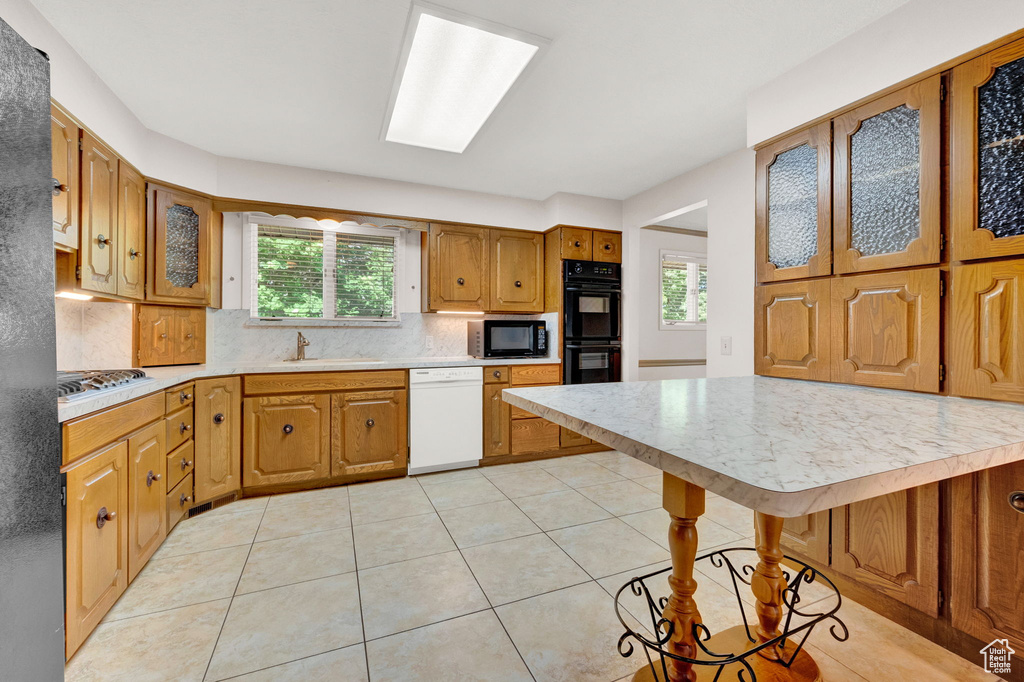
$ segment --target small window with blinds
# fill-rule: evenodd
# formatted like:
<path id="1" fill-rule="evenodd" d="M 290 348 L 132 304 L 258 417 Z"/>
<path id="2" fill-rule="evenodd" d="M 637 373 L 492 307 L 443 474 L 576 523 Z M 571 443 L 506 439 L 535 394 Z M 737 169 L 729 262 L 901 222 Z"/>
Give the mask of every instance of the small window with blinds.
<path id="1" fill-rule="evenodd" d="M 252 228 L 252 316 L 265 319 L 287 319 L 373 321 L 396 320 L 396 262 L 398 235 L 379 230 L 335 231 L 312 226 L 287 226 L 254 224 Z"/>
<path id="2" fill-rule="evenodd" d="M 676 252 L 662 251 L 660 255 L 661 265 L 660 271 L 661 287 L 661 329 L 703 328 L 707 321 L 707 265 L 706 256 Z"/>

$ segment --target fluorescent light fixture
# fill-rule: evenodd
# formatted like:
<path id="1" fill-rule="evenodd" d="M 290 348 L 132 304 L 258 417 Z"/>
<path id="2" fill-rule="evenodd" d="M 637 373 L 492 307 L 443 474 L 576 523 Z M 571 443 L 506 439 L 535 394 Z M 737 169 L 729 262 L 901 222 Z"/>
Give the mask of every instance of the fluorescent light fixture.
<path id="1" fill-rule="evenodd" d="M 382 138 L 387 141 L 462 154 L 542 47 L 548 43 L 546 39 L 429 4 L 417 2 L 412 5 L 410 17 L 382 132 Z"/>
<path id="2" fill-rule="evenodd" d="M 89 295 L 72 292 L 64 291 L 60 291 L 55 294 L 55 298 L 63 298 L 67 299 L 85 301 L 94 299 L 92 295 Z"/>

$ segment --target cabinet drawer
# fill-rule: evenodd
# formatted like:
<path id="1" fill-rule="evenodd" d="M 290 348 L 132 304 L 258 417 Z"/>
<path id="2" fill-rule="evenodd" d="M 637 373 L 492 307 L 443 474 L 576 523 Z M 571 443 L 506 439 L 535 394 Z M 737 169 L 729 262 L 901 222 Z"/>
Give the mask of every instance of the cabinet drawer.
<path id="1" fill-rule="evenodd" d="M 510 405 L 510 416 L 513 420 L 537 418 L 538 415 L 518 407 Z"/>
<path id="2" fill-rule="evenodd" d="M 561 377 L 560 364 L 546 364 L 544 365 L 515 365 L 510 367 L 511 386 L 544 385 L 556 385 L 561 383 Z"/>
<path id="3" fill-rule="evenodd" d="M 184 517 L 189 509 L 192 505 L 193 497 L 193 484 L 194 478 L 191 472 L 182 480 L 166 495 L 167 529 L 168 533 Z"/>
<path id="4" fill-rule="evenodd" d="M 509 368 L 506 366 L 492 366 L 488 367 L 484 367 L 484 384 L 501 383 L 507 383 L 509 380 Z"/>
<path id="5" fill-rule="evenodd" d="M 561 258 L 564 260 L 580 260 L 589 261 L 593 259 L 592 231 L 588 229 L 580 228 L 563 227 L 560 231 L 561 235 Z"/>
<path id="6" fill-rule="evenodd" d="M 174 387 L 165 391 L 165 409 L 168 414 L 180 408 L 193 404 L 194 396 L 194 384 L 190 383 Z"/>
<path id="7" fill-rule="evenodd" d="M 167 455 L 166 460 L 166 476 L 168 489 L 172 488 L 186 476 L 192 472 L 194 467 L 194 450 L 195 448 L 193 440 L 189 440 L 175 450 Z"/>
<path id="8" fill-rule="evenodd" d="M 166 448 L 171 449 L 176 448 L 183 443 L 191 438 L 192 434 L 194 417 L 192 407 L 189 406 L 170 415 L 165 418 L 166 432 Z"/>
<path id="9" fill-rule="evenodd" d="M 613 232 L 593 231 L 593 260 L 601 262 L 621 263 L 621 244 L 622 234 Z"/>
<path id="10" fill-rule="evenodd" d="M 401 370 L 377 371 L 323 372 L 248 375 L 244 376 L 244 394 L 249 395 L 260 395 L 352 390 L 370 390 L 406 387 L 406 372 Z"/>
<path id="11" fill-rule="evenodd" d="M 541 418 L 513 420 L 511 424 L 511 455 L 556 450 L 559 446 L 559 425 Z"/>
<path id="12" fill-rule="evenodd" d="M 150 395 L 110 409 L 65 424 L 63 431 L 63 463 L 66 464 L 79 457 L 90 453 L 164 416 L 164 397 L 162 393 L 155 393 Z"/>

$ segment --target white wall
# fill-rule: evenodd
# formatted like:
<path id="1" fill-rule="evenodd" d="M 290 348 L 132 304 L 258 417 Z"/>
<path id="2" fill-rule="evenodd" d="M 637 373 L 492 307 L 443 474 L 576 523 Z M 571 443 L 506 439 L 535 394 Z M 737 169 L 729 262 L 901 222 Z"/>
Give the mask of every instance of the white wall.
<path id="1" fill-rule="evenodd" d="M 624 252 L 624 378 L 635 381 L 639 376 L 638 365 L 641 331 L 639 308 L 635 303 L 642 295 L 642 226 L 656 223 L 662 217 L 683 207 L 708 200 L 708 289 L 707 376 L 740 376 L 753 374 L 754 211 L 754 152 L 742 149 L 627 199 L 623 205 Z M 728 357 L 719 354 L 719 339 L 724 336 L 732 336 L 733 352 Z"/>
<path id="2" fill-rule="evenodd" d="M 664 249 L 701 254 L 707 254 L 707 238 L 652 230 L 640 230 L 640 252 L 639 293 L 636 304 L 639 308 L 639 360 L 668 359 L 702 359 L 707 357 L 706 340 L 707 334 L 705 329 L 690 329 L 680 328 L 668 330 L 660 329 L 661 316 L 660 267 L 660 251 Z"/>
<path id="3" fill-rule="evenodd" d="M 751 93 L 747 109 L 747 143 L 751 146 L 943 63 L 1024 27 L 1024 2 L 1019 0 L 911 0 L 904 5 Z"/>

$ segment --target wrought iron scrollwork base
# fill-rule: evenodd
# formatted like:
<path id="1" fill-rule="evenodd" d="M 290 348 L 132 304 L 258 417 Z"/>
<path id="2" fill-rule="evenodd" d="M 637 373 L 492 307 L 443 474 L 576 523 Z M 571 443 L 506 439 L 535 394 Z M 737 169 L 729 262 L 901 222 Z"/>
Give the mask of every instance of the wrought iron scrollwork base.
<path id="1" fill-rule="evenodd" d="M 786 667 L 793 666 L 815 626 L 830 620 L 829 632 L 836 641 L 845 641 L 849 635 L 848 629 L 836 614 L 842 603 L 841 594 L 833 582 L 814 568 L 792 557 L 784 557 L 801 568 L 794 576 L 785 571 L 787 586 L 782 595 L 786 612 L 779 637 L 759 644 L 747 617 L 747 605 L 742 598 L 741 589 L 750 589 L 750 577 L 754 572 L 753 564 L 733 562 L 742 553 L 752 554 L 756 562 L 756 550 L 744 548 L 726 548 L 697 557 L 696 565 L 707 561 L 714 568 L 728 570 L 748 645 L 740 651 L 714 651 L 708 645 L 713 633 L 702 623 L 695 624 L 693 635 L 700 652 L 700 658 L 687 658 L 669 652 L 666 647 L 672 636 L 673 623 L 662 616 L 669 597 L 653 595 L 647 582 L 671 571 L 671 567 L 633 578 L 619 589 L 615 597 L 616 614 L 625 630 L 618 643 L 619 654 L 627 658 L 633 655 L 636 641 L 644 651 L 653 679 L 668 679 L 668 659 L 683 661 L 698 666 L 717 668 L 714 680 L 724 682 L 723 671 L 729 666 L 734 666 L 735 678 L 741 682 L 756 682 L 756 673 L 750 661 L 762 650 L 772 646 L 785 653 L 777 663 Z M 625 609 L 619 597 L 628 589 L 635 597 L 642 597 L 646 602 L 653 640 L 648 633 L 638 632 L 629 625 L 623 613 Z M 809 605 L 827 604 L 827 609 L 813 610 L 800 608 L 802 586 L 816 582 L 829 588 L 834 598 L 824 597 Z"/>

